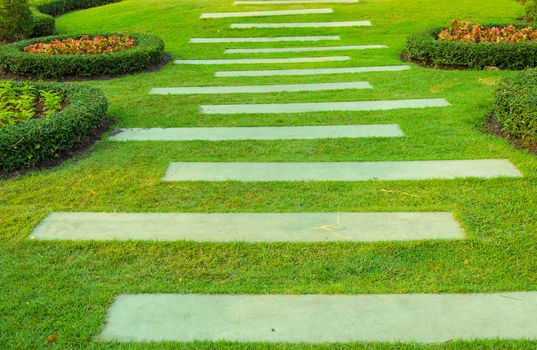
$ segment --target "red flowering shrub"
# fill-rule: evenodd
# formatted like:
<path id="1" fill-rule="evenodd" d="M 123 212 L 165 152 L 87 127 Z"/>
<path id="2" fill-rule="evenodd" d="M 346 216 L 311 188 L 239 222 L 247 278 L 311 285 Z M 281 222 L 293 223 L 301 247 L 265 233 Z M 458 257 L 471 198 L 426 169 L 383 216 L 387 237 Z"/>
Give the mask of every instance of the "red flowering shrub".
<path id="1" fill-rule="evenodd" d="M 505 27 L 491 27 L 485 28 L 480 24 L 475 24 L 471 22 L 464 22 L 457 20 L 455 20 L 448 29 L 443 29 L 438 35 L 436 40 L 445 41 L 451 41 L 475 43 L 484 42 L 511 42 L 515 43 L 524 42 L 537 42 L 537 28 L 527 27 L 518 28 L 512 25 L 509 25 Z"/>
<path id="2" fill-rule="evenodd" d="M 56 55 L 74 55 L 97 54 L 105 54 L 114 52 L 127 50 L 136 45 L 135 41 L 126 34 L 122 35 L 115 34 L 107 36 L 98 36 L 91 38 L 89 36 L 85 35 L 77 39 L 71 38 L 60 40 L 55 40 L 49 43 L 36 43 L 25 47 L 23 51 L 30 53 Z"/>

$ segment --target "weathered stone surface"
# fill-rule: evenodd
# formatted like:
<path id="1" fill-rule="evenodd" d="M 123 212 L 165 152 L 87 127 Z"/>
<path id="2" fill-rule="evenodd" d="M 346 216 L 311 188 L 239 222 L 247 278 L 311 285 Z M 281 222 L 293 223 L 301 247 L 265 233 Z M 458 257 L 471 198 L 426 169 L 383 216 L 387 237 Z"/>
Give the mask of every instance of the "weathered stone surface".
<path id="1" fill-rule="evenodd" d="M 283 48 L 272 48 L 250 49 L 227 49 L 223 52 L 227 54 L 250 53 L 276 53 L 299 52 L 310 52 L 333 51 L 347 51 L 356 50 L 379 49 L 388 48 L 383 45 L 358 45 L 356 46 L 336 46 L 314 47 L 305 47 Z"/>
<path id="2" fill-rule="evenodd" d="M 464 239 L 464 233 L 450 213 L 267 213 L 220 213 L 210 214 L 188 213 L 86 213 L 53 213 L 46 217 L 31 234 L 30 238 L 42 240 L 139 240 L 173 241 L 188 240 L 203 242 L 228 242 L 235 241 L 258 242 L 313 242 L 336 241 L 397 241 L 439 239 Z"/>
<path id="3" fill-rule="evenodd" d="M 397 124 L 375 124 L 373 125 L 345 125 L 311 126 L 285 127 L 213 127 L 205 128 L 201 127 L 191 128 L 151 128 L 145 129 L 141 128 L 123 129 L 115 135 L 108 138 L 113 141 L 190 141 L 194 140 L 215 141 L 238 140 L 276 140 L 299 139 L 319 139 L 342 138 L 385 137 L 401 137 L 405 135 Z"/>
<path id="4" fill-rule="evenodd" d="M 357 27 L 370 26 L 373 24 L 369 21 L 349 21 L 345 22 L 316 22 L 282 23 L 239 23 L 231 24 L 231 29 L 239 29 L 262 28 L 309 28 L 332 27 Z"/>
<path id="5" fill-rule="evenodd" d="M 278 58 L 256 59 L 224 59 L 202 60 L 176 60 L 174 64 L 204 65 L 217 65 L 240 64 L 277 64 L 300 63 L 330 62 L 337 61 L 347 61 L 351 58 L 347 56 L 332 56 L 330 57 L 313 57 L 291 58 Z"/>
<path id="6" fill-rule="evenodd" d="M 364 111 L 387 110 L 413 108 L 420 108 L 443 107 L 450 106 L 449 102 L 442 98 L 436 98 L 432 99 L 418 99 L 396 100 L 362 101 L 338 102 L 291 103 L 277 104 L 244 104 L 222 105 L 201 105 L 201 112 L 205 114 L 272 114 L 295 113 L 317 112 L 330 111 Z"/>
<path id="7" fill-rule="evenodd" d="M 328 68 L 306 69 L 271 70 L 254 70 L 232 71 L 219 71 L 215 73 L 215 77 L 234 77 L 257 76 L 284 76 L 317 75 L 347 74 L 370 72 L 385 72 L 409 70 L 411 67 L 407 65 L 398 65 L 394 66 L 381 66 L 361 67 L 339 68 Z"/>
<path id="8" fill-rule="evenodd" d="M 370 89 L 373 87 L 367 82 L 339 82 L 337 83 L 300 84 L 270 85 L 256 85 L 234 86 L 221 86 L 199 87 L 181 87 L 153 88 L 150 92 L 150 94 L 161 95 L 180 95 L 203 94 L 225 94 L 248 93 L 262 93 L 285 92 L 319 91 L 354 89 Z"/>
<path id="9" fill-rule="evenodd" d="M 198 340 L 207 341 L 318 343 L 331 342 L 418 342 L 423 343 L 444 342 L 459 339 L 469 340 L 480 339 L 537 339 L 537 292 L 506 292 L 485 294 L 401 294 L 341 295 L 237 295 L 151 294 L 119 295 L 111 307 L 101 340 L 129 342 L 169 341 L 190 342 Z"/>
<path id="10" fill-rule="evenodd" d="M 201 16 L 202 19 L 217 18 L 223 18 L 246 17 L 270 17 L 275 16 L 298 15 L 321 14 L 330 14 L 334 11 L 330 8 L 323 8 L 321 9 L 313 9 L 291 10 L 284 10 L 264 11 L 242 12 L 235 12 L 213 13 L 203 13 Z"/>
<path id="11" fill-rule="evenodd" d="M 190 39 L 190 43 L 255 43 L 278 42 L 298 42 L 321 41 L 336 41 L 341 40 L 340 36 L 336 35 L 332 35 L 328 36 L 298 36 L 276 37 L 244 37 L 222 38 L 194 38 Z"/>
<path id="12" fill-rule="evenodd" d="M 304 162 L 277 163 L 265 162 L 257 162 L 253 163 L 241 162 L 227 163 L 223 162 L 209 163 L 183 162 L 171 163 L 164 178 L 165 181 L 230 181 L 259 182 L 294 181 L 354 181 L 377 180 L 413 180 L 466 178 L 471 177 L 484 178 L 507 177 L 519 177 L 523 175 L 507 160 L 497 159 L 481 160 L 390 161 L 380 162 L 322 162 L 318 163 Z"/>

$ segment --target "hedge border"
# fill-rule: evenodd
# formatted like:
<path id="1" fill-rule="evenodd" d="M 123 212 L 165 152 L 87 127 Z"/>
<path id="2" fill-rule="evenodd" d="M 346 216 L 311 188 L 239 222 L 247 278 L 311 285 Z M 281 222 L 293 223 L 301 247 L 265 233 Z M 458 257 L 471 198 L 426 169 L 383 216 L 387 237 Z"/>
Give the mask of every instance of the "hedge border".
<path id="1" fill-rule="evenodd" d="M 68 104 L 61 110 L 41 119 L 32 119 L 25 122 L 0 129 L 0 172 L 7 173 L 30 168 L 37 166 L 47 161 L 60 158 L 67 153 L 85 144 L 106 122 L 108 105 L 107 100 L 100 90 L 86 85 L 59 83 L 31 83 L 13 82 L 14 86 L 32 85 L 38 89 L 43 89 L 61 92 L 65 95 Z"/>
<path id="2" fill-rule="evenodd" d="M 32 5 L 34 23 L 32 36 L 36 37 L 43 36 L 47 36 L 56 34 L 55 20 L 53 16 L 59 16 L 72 11 L 86 9 L 105 5 L 122 1 L 123 0 L 56 0 L 45 3 Z"/>
<path id="3" fill-rule="evenodd" d="M 128 50 L 115 52 L 108 54 L 62 55 L 33 54 L 22 51 L 26 46 L 41 42 L 50 42 L 56 39 L 60 40 L 69 38 L 74 36 L 66 34 L 31 39 L 0 46 L 0 70 L 6 73 L 37 79 L 57 79 L 71 77 L 115 76 L 140 71 L 161 62 L 164 56 L 164 42 L 156 36 L 145 34 L 129 34 L 136 41 L 136 45 Z M 93 33 L 88 36 L 93 37 L 99 35 L 111 35 L 120 33 Z"/>
<path id="4" fill-rule="evenodd" d="M 436 40 L 437 35 L 446 27 L 435 27 L 413 34 L 407 39 L 406 48 L 403 52 L 403 57 L 425 65 L 460 67 L 466 67 L 472 69 L 482 69 L 488 66 L 503 69 L 510 69 L 519 70 L 529 68 L 537 67 L 537 43 L 466 43 L 451 41 L 440 41 Z M 510 24 L 488 24 L 483 27 L 504 26 Z M 528 24 L 513 24 L 518 28 L 528 26 Z"/>

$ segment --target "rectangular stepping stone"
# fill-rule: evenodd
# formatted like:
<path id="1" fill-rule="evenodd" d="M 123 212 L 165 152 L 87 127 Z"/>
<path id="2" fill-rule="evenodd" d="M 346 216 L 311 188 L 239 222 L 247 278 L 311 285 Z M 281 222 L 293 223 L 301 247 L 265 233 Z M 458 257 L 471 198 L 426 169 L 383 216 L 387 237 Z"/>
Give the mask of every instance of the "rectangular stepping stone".
<path id="1" fill-rule="evenodd" d="M 99 340 L 107 341 L 137 342 L 175 341 L 179 342 L 212 341 L 290 343 L 403 342 L 432 343 L 458 340 L 501 339 L 537 339 L 537 292 L 502 292 L 498 293 L 453 294 L 374 294 L 352 295 L 216 295 L 184 294 L 145 294 L 119 295 L 109 309 L 107 321 Z"/>
<path id="2" fill-rule="evenodd" d="M 230 77 L 275 76 L 294 76 L 317 75 L 348 74 L 372 72 L 385 72 L 411 70 L 411 67 L 407 65 L 397 65 L 393 66 L 381 66 L 361 67 L 339 68 L 326 68 L 304 69 L 273 70 L 255 70 L 233 71 L 219 71 L 215 73 L 215 77 Z"/>
<path id="3" fill-rule="evenodd" d="M 320 14 L 329 14 L 333 13 L 333 9 L 329 8 L 324 8 L 320 9 L 313 9 L 291 10 L 283 10 L 265 11 L 243 12 L 236 12 L 214 13 L 203 13 L 201 16 L 202 19 L 217 18 L 224 18 L 247 17 L 265 17 L 276 16 L 297 15 Z"/>
<path id="4" fill-rule="evenodd" d="M 202 113 L 207 114 L 269 114 L 294 113 L 316 112 L 327 111 L 364 111 L 387 110 L 411 108 L 445 107 L 450 105 L 444 98 L 436 98 L 434 99 L 419 99 L 397 100 L 363 101 L 341 102 L 294 103 L 278 104 L 245 104 L 223 105 L 202 105 L 201 108 Z"/>
<path id="5" fill-rule="evenodd" d="M 353 89 L 370 89 L 373 87 L 367 82 L 342 82 L 338 83 L 301 84 L 269 85 L 257 85 L 235 86 L 222 86 L 200 87 L 181 87 L 159 88 L 153 88 L 150 92 L 150 94 L 159 95 L 179 95 L 202 94 L 223 94 L 246 93 L 260 93 L 283 92 L 317 91 Z"/>
<path id="6" fill-rule="evenodd" d="M 176 60 L 174 64 L 204 65 L 216 65 L 239 64 L 275 64 L 298 63 L 332 62 L 333 61 L 346 61 L 350 60 L 350 56 L 332 56 L 330 57 L 312 57 L 290 58 L 278 58 L 256 59 L 220 59 L 198 60 Z"/>
<path id="7" fill-rule="evenodd" d="M 251 37 L 229 38 L 194 38 L 190 39 L 190 43 L 255 43 L 278 42 L 290 42 L 297 41 L 301 42 L 314 41 L 334 41 L 341 40 L 340 36 L 336 35 L 329 36 L 303 36 L 281 37 Z"/>
<path id="8" fill-rule="evenodd" d="M 370 162 L 294 162 L 281 163 L 267 162 L 209 162 L 205 163 L 189 162 L 181 162 L 171 163 L 164 177 L 164 181 L 231 181 L 254 182 L 301 181 L 356 181 L 379 180 L 415 180 L 469 178 L 521 177 L 523 175 L 507 160 L 491 159 L 489 160 L 398 161 Z"/>
<path id="9" fill-rule="evenodd" d="M 372 26 L 372 23 L 369 21 L 347 21 L 343 22 L 312 22 L 290 23 L 239 23 L 231 24 L 231 29 L 240 29 L 263 28 L 309 28 L 332 27 L 355 27 Z"/>
<path id="10" fill-rule="evenodd" d="M 342 51 L 355 50 L 378 49 L 388 48 L 384 45 L 358 45 L 356 46 L 337 46 L 315 47 L 306 47 L 284 48 L 273 48 L 251 49 L 227 49 L 224 51 L 226 54 L 247 53 L 275 53 L 298 52 L 308 52 L 331 51 Z"/>
<path id="11" fill-rule="evenodd" d="M 271 0 L 273 1 L 265 0 L 237 0 L 239 1 L 234 1 L 234 5 L 263 5 L 286 4 L 308 4 L 329 3 L 358 3 L 360 0 Z"/>
<path id="12" fill-rule="evenodd" d="M 155 128 L 143 129 L 139 128 L 129 129 L 124 129 L 119 133 L 109 138 L 109 140 L 116 141 L 191 141 L 195 140 L 212 141 L 241 140 L 277 140 L 302 139 L 358 138 L 373 137 L 401 137 L 405 135 L 397 124 L 376 125 L 351 125 L 319 126 L 277 127 L 224 127 L 194 128 Z"/>
<path id="13" fill-rule="evenodd" d="M 234 241 L 257 242 L 314 242 L 337 241 L 398 241 L 440 239 L 464 239 L 464 233 L 451 213 L 216 213 L 212 214 L 186 213 L 52 213 L 43 220 L 32 233 L 30 238 L 40 240 L 139 240 L 172 241 L 188 240 L 202 242 L 230 242 Z"/>

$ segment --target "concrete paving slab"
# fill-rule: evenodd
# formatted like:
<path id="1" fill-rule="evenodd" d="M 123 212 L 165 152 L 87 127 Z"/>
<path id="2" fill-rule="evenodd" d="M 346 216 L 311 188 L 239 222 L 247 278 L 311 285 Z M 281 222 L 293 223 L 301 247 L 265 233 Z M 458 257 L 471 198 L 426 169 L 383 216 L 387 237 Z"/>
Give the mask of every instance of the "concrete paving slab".
<path id="1" fill-rule="evenodd" d="M 256 59 L 224 59 L 202 60 L 176 60 L 174 64 L 202 65 L 216 65 L 239 64 L 276 64 L 299 63 L 310 63 L 325 62 L 346 61 L 350 60 L 350 56 L 331 56 L 329 57 L 311 57 L 289 58 L 278 58 Z"/>
<path id="2" fill-rule="evenodd" d="M 344 51 L 357 50 L 378 49 L 382 49 L 387 48 L 387 46 L 381 45 L 357 45 L 353 46 L 336 46 L 314 47 L 305 47 L 283 48 L 272 48 L 250 49 L 227 49 L 223 52 L 227 54 L 250 53 L 275 53 L 298 52 L 310 52 L 333 51 Z"/>
<path id="3" fill-rule="evenodd" d="M 151 128 L 145 129 L 141 128 L 123 129 L 117 134 L 108 139 L 112 141 L 191 141 L 195 140 L 212 141 L 241 140 L 282 140 L 348 138 L 387 137 L 401 137 L 405 135 L 397 124 L 373 124 L 371 125 L 339 125 L 317 126 L 277 127 L 235 127 L 183 128 Z"/>
<path id="4" fill-rule="evenodd" d="M 256 43 L 279 42 L 298 42 L 321 41 L 336 41 L 341 40 L 340 36 L 336 35 L 332 35 L 328 36 L 301 36 L 279 37 L 246 37 L 224 38 L 194 38 L 190 39 L 190 43 Z"/>
<path id="5" fill-rule="evenodd" d="M 348 74 L 372 72 L 386 72 L 410 70 L 412 68 L 407 65 L 397 65 L 393 66 L 381 66 L 361 67 L 339 68 L 328 68 L 306 69 L 271 70 L 254 70 L 232 71 L 219 71 L 215 73 L 215 77 L 230 77 L 263 76 L 294 76 L 317 75 Z"/>
<path id="6" fill-rule="evenodd" d="M 235 12 L 213 13 L 203 13 L 201 16 L 202 19 L 219 18 L 225 18 L 248 17 L 268 17 L 277 16 L 298 15 L 321 14 L 329 14 L 333 13 L 333 9 L 329 8 L 322 8 L 320 9 L 312 9 L 290 10 L 259 11 L 247 12 Z"/>
<path id="7" fill-rule="evenodd" d="M 284 92 L 318 91 L 340 90 L 353 89 L 372 89 L 372 86 L 367 82 L 341 82 L 337 83 L 300 84 L 268 85 L 256 85 L 234 86 L 221 86 L 199 87 L 181 87 L 153 88 L 150 92 L 150 94 L 157 95 L 180 95 L 203 94 L 226 94 L 249 93 L 261 93 Z"/>
<path id="8" fill-rule="evenodd" d="M 435 98 L 433 99 L 418 99 L 396 100 L 362 101 L 340 102 L 293 103 L 277 104 L 244 104 L 222 105 L 201 105 L 201 112 L 204 114 L 274 114 L 297 113 L 332 111 L 365 111 L 388 110 L 412 108 L 416 109 L 421 108 L 444 107 L 450 106 L 449 102 L 442 98 Z"/>
<path id="9" fill-rule="evenodd" d="M 210 295 L 188 294 L 138 294 L 118 296 L 110 308 L 107 321 L 100 339 L 106 341 L 134 342 L 171 341 L 183 342 L 204 341 L 316 343 L 335 342 L 414 342 L 423 343 L 446 342 L 456 340 L 498 339 L 537 339 L 537 292 L 505 292 L 485 294 L 384 294 L 360 295 Z"/>
<path id="10" fill-rule="evenodd" d="M 464 239 L 464 233 L 451 213 L 217 213 L 213 214 L 183 213 L 50 213 L 31 234 L 30 238 L 40 240 L 137 240 L 170 241 L 227 242 L 239 241 L 250 242 L 302 242 L 355 241 L 365 242 L 378 241 L 391 241 Z"/>
<path id="11" fill-rule="evenodd" d="M 369 21 L 346 21 L 342 22 L 318 22 L 282 23 L 239 23 L 231 24 L 231 29 L 240 29 L 263 28 L 309 28 L 332 27 L 357 27 L 372 26 L 372 23 Z"/>
<path id="12" fill-rule="evenodd" d="M 358 3 L 360 0 L 271 0 L 273 1 L 265 0 L 237 0 L 239 1 L 234 1 L 233 5 L 274 5 L 279 4 L 277 5 L 286 4 L 310 4 L 331 3 L 346 3 L 344 4 L 353 3 Z"/>
<path id="13" fill-rule="evenodd" d="M 522 175 L 513 164 L 507 160 L 497 159 L 483 159 L 481 160 L 450 160 L 416 161 L 353 162 L 291 162 L 285 163 L 263 162 L 176 162 L 169 165 L 164 181 L 231 181 L 254 182 L 303 181 L 356 181 L 379 180 L 415 180 L 438 179 L 473 178 L 521 177 Z"/>

